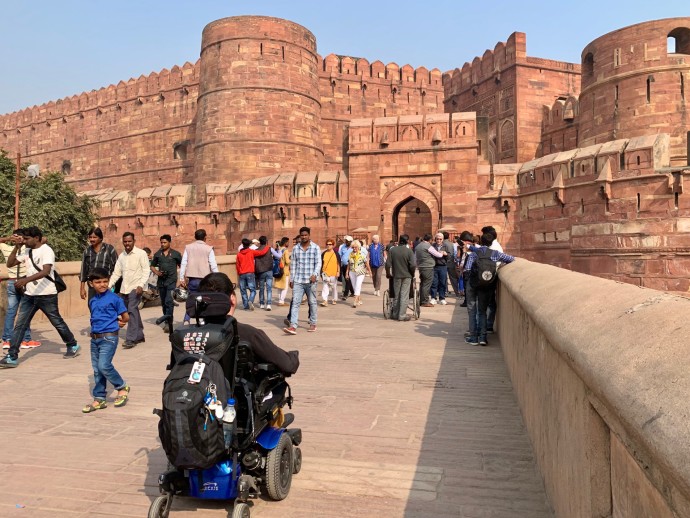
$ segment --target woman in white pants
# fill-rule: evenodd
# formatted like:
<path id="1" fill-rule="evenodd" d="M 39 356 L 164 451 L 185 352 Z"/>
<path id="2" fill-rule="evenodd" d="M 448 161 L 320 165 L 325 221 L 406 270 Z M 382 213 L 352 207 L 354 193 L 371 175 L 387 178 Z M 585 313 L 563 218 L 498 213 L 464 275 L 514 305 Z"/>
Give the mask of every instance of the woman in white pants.
<path id="1" fill-rule="evenodd" d="M 361 244 L 357 239 L 352 244 L 352 252 L 349 259 L 347 271 L 347 275 L 350 277 L 354 292 L 354 300 L 353 307 L 355 307 L 362 304 L 361 297 L 360 295 L 363 282 L 367 272 L 371 275 L 370 267 L 366 255 L 362 253 Z"/>
<path id="2" fill-rule="evenodd" d="M 321 274 L 323 283 L 322 294 L 322 299 L 321 306 L 327 306 L 329 294 L 332 292 L 332 304 L 335 305 L 338 298 L 337 291 L 337 282 L 340 271 L 340 259 L 337 253 L 334 249 L 334 241 L 329 238 L 326 242 L 326 249 L 322 254 L 322 270 Z"/>

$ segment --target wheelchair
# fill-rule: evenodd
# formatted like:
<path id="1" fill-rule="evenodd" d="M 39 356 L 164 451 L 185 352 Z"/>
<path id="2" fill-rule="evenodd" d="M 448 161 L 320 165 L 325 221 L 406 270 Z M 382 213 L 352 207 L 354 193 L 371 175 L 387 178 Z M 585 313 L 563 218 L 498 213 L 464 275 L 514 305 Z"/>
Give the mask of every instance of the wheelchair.
<path id="1" fill-rule="evenodd" d="M 182 469 L 172 465 L 168 450 L 169 469 L 160 475 L 158 481 L 161 495 L 152 502 L 148 512 L 148 518 L 168 518 L 174 497 L 183 497 L 235 501 L 228 518 L 250 518 L 249 498 L 257 498 L 261 492 L 273 500 L 283 500 L 288 496 L 293 474 L 300 472 L 302 459 L 300 447 L 302 434 L 299 428 L 288 428 L 294 420 L 294 414 L 282 412 L 285 405 L 291 408 L 293 400 L 286 376 L 273 364 L 259 361 L 254 355 L 251 345 L 238 336 L 236 319 L 227 316 L 223 324 L 206 322 L 222 320 L 230 309 L 228 296 L 220 293 L 201 293 L 187 301 L 187 311 L 197 323 L 174 330 L 169 337 L 172 348 L 170 367 L 194 354 L 203 354 L 219 363 L 229 384 L 229 393 L 236 401 L 235 427 L 230 448 L 226 450 L 221 461 L 207 469 Z M 189 339 L 191 335 L 203 336 L 203 342 Z"/>
<path id="2" fill-rule="evenodd" d="M 416 278 L 413 278 L 411 282 L 408 304 L 407 305 L 407 310 L 412 310 L 412 317 L 416 320 L 420 318 L 421 310 L 421 297 Z M 382 299 L 383 307 L 383 313 L 384 319 L 391 319 L 391 315 L 395 302 L 395 297 L 392 277 L 389 280 L 389 289 L 384 291 Z"/>

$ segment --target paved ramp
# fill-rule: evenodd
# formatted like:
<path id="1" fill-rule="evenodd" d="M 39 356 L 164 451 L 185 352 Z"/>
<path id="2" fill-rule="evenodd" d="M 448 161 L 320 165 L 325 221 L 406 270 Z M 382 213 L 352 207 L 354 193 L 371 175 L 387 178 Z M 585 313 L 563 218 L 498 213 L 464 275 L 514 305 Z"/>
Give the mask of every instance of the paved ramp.
<path id="1" fill-rule="evenodd" d="M 287 309 L 275 306 L 273 311 L 238 312 L 238 319 L 261 327 L 282 347 L 299 349 L 302 365 L 292 381 L 297 426 L 303 427 L 303 472 L 295 476 L 289 498 L 283 502 L 253 501 L 252 517 L 375 517 L 379 518 L 512 517 L 552 517 L 496 338 L 485 348 L 464 345 L 462 335 L 467 326 L 466 309 L 451 305 L 425 309 L 421 320 L 406 323 L 382 320 L 381 299 L 367 295 L 358 310 L 344 304 L 319 309 L 318 333 L 306 333 L 306 306 L 302 306 L 302 327 L 296 337 L 285 336 L 280 329 Z M 128 406 L 82 415 L 80 409 L 89 399 L 90 364 L 86 318 L 68 322 L 87 350 L 75 360 L 62 360 L 57 332 L 45 324 L 35 330 L 45 345 L 24 355 L 19 369 L 0 371 L 0 428 L 4 447 L 0 462 L 0 516 L 63 517 L 143 517 L 157 491 L 157 477 L 167 464 L 157 439 L 157 419 L 150 410 L 158 405 L 169 352 L 165 335 L 151 323 L 159 315 L 159 308 L 144 309 L 147 342 L 131 350 L 118 350 L 114 363 L 133 388 Z M 171 517 L 227 516 L 224 504 L 177 499 Z"/>

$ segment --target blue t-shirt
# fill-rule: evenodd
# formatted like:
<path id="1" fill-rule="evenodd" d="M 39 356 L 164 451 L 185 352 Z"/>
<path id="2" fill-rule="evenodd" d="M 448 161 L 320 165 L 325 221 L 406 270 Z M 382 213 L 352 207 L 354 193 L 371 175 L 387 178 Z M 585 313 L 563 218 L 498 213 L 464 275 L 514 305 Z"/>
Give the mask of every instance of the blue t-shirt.
<path id="1" fill-rule="evenodd" d="M 89 302 L 89 307 L 91 314 L 91 333 L 98 333 L 115 332 L 119 331 L 118 316 L 123 313 L 127 313 L 127 309 L 122 298 L 111 291 L 108 290 L 102 294 L 96 294 Z"/>

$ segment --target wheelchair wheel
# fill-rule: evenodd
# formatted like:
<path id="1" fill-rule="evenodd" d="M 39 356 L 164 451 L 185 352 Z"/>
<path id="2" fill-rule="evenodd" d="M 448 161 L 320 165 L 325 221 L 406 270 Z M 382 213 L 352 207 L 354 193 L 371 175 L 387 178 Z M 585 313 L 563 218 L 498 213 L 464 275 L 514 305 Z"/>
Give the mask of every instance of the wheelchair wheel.
<path id="1" fill-rule="evenodd" d="M 166 518 L 169 516 L 168 499 L 171 498 L 167 494 L 158 497 L 153 501 L 149 509 L 148 514 L 148 518 Z"/>
<path id="2" fill-rule="evenodd" d="M 416 283 L 414 284 L 413 303 L 413 318 L 416 320 L 420 318 L 421 310 L 421 296 L 420 292 Z"/>
<path id="3" fill-rule="evenodd" d="M 293 473 L 294 474 L 296 474 L 300 472 L 302 463 L 302 456 L 301 449 L 297 446 L 295 446 L 293 456 L 294 456 Z"/>
<path id="4" fill-rule="evenodd" d="M 240 502 L 236 502 L 233 507 L 233 509 L 229 517 L 230 518 L 250 518 L 250 506 L 246 503 Z"/>
<path id="5" fill-rule="evenodd" d="M 267 456 L 266 469 L 266 488 L 268 495 L 271 499 L 276 501 L 285 499 L 288 495 L 291 485 L 292 476 L 294 467 L 293 450 L 293 446 L 290 438 L 287 433 L 283 433 L 276 448 L 270 451 Z"/>
<path id="6" fill-rule="evenodd" d="M 390 297 L 389 295 L 389 291 L 385 289 L 383 296 L 383 313 L 384 319 L 390 319 L 391 305 Z"/>

